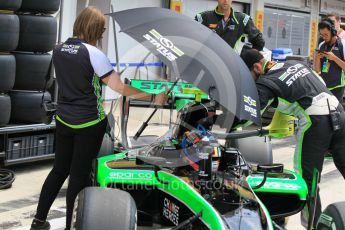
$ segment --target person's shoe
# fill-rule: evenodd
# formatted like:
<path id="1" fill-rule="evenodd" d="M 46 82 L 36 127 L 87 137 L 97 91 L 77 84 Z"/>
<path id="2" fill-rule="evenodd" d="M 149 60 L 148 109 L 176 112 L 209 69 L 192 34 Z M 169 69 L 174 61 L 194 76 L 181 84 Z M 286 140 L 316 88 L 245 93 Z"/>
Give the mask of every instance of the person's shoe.
<path id="1" fill-rule="evenodd" d="M 30 230 L 49 230 L 50 228 L 51 227 L 49 222 L 47 221 L 41 221 L 36 219 L 35 218 L 32 222 Z"/>

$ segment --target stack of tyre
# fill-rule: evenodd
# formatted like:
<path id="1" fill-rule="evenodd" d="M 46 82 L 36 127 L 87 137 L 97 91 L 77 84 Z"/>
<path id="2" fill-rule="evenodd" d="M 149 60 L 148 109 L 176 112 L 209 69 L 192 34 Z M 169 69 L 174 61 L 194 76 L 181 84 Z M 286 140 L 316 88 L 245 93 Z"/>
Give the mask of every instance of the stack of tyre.
<path id="1" fill-rule="evenodd" d="M 60 4 L 60 0 L 0 0 L 0 109 L 0 126 L 4 126 L 8 124 L 29 123 L 49 123 L 52 119 L 51 115 L 46 114 L 42 105 L 42 101 L 51 101 L 51 96 L 47 89 L 51 88 L 53 81 L 53 71 L 51 71 L 51 61 L 52 57 L 50 53 L 56 43 L 57 33 L 57 23 L 56 18 L 50 15 L 58 11 Z"/>

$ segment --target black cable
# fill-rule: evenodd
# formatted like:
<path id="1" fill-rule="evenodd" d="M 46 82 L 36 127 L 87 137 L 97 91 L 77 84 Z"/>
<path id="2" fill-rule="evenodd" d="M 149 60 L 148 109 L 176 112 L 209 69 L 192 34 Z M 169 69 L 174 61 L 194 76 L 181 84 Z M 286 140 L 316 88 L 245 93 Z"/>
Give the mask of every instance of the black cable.
<path id="1" fill-rule="evenodd" d="M 11 187 L 13 182 L 14 182 L 15 178 L 14 172 L 10 170 L 6 169 L 0 169 L 0 190 L 2 189 L 6 189 Z"/>

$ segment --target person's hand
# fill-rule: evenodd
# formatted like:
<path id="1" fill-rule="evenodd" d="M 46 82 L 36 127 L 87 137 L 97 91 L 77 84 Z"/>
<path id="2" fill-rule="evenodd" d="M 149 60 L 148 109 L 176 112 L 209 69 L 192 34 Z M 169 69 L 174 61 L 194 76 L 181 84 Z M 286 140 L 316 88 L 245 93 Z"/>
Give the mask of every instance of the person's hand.
<path id="1" fill-rule="evenodd" d="M 162 92 L 162 93 L 155 95 L 154 104 L 158 105 L 162 105 L 166 104 L 167 100 L 168 102 L 169 96 L 165 93 L 167 92 Z"/>
<path id="2" fill-rule="evenodd" d="M 317 52 L 316 56 L 314 56 L 318 59 L 324 58 L 325 57 L 325 53 L 321 52 Z"/>
<path id="3" fill-rule="evenodd" d="M 329 60 L 333 61 L 338 57 L 332 52 L 324 52 L 324 57 L 328 58 Z"/>

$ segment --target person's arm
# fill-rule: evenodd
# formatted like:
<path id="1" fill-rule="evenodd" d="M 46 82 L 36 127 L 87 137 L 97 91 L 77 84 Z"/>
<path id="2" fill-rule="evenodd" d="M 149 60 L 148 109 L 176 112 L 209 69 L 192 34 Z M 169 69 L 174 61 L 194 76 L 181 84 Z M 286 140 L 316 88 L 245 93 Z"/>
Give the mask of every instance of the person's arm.
<path id="1" fill-rule="evenodd" d="M 316 73 L 320 74 L 321 72 L 321 60 L 324 56 L 325 55 L 321 52 L 314 51 L 316 52 L 315 57 L 314 63 L 313 65 L 313 69 L 314 69 Z M 318 49 L 320 50 L 322 45 L 324 44 L 324 41 L 320 43 Z"/>
<path id="2" fill-rule="evenodd" d="M 254 24 L 253 20 L 247 15 L 246 16 L 243 23 L 245 23 L 245 33 L 248 34 L 248 39 L 250 43 L 252 43 L 254 49 L 256 49 L 260 51 L 262 51 L 265 45 L 265 42 L 262 34 L 257 28 Z"/>
<path id="3" fill-rule="evenodd" d="M 263 84 L 256 84 L 259 96 L 260 102 L 260 106 L 261 114 L 265 113 L 264 112 L 270 104 L 274 101 L 276 97 L 273 91 L 265 85 Z"/>
<path id="4" fill-rule="evenodd" d="M 127 96 L 134 99 L 149 101 L 154 101 L 155 105 L 156 104 L 162 105 L 167 101 L 168 97 L 165 93 L 165 92 L 155 95 L 144 92 L 127 84 L 124 84 L 121 80 L 120 76 L 114 71 L 110 74 L 110 75 L 102 79 L 103 82 L 113 90 L 119 93 L 124 96 Z"/>
<path id="5" fill-rule="evenodd" d="M 345 70 L 345 61 L 341 59 L 335 55 L 334 54 L 333 52 L 324 52 L 324 56 L 330 60 L 330 61 L 334 61 L 342 70 Z"/>
<path id="6" fill-rule="evenodd" d="M 107 84 L 110 88 L 119 93 L 125 96 L 129 96 L 129 97 L 141 100 L 152 101 L 156 104 L 163 105 L 167 101 L 168 97 L 165 92 L 155 95 L 146 93 L 129 85 L 123 83 L 119 75 L 114 71 L 109 59 L 105 55 L 102 51 L 93 46 L 87 44 L 85 45 L 89 52 L 90 60 L 91 64 L 96 75 L 101 79 L 103 83 Z"/>

